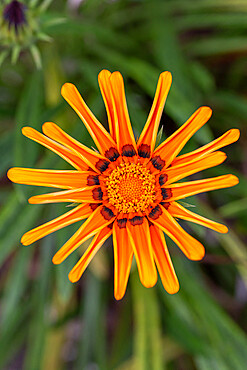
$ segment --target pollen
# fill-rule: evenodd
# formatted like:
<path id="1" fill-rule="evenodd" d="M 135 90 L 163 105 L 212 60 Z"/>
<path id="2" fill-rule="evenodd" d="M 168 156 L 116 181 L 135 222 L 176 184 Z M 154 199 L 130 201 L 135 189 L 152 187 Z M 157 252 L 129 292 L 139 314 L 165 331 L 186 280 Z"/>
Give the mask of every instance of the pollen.
<path id="1" fill-rule="evenodd" d="M 139 163 L 122 163 L 115 169 L 111 173 L 106 180 L 106 185 L 109 201 L 120 212 L 126 213 L 142 211 L 142 212 L 153 203 L 156 197 L 155 194 L 155 177 L 148 169 Z"/>

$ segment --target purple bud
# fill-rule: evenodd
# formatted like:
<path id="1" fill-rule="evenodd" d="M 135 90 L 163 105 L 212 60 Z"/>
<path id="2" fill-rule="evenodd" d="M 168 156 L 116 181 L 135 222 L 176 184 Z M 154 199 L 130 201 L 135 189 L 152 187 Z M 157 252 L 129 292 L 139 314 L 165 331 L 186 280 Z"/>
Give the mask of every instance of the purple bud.
<path id="1" fill-rule="evenodd" d="M 6 6 L 3 12 L 3 16 L 6 21 L 7 21 L 9 25 L 9 28 L 14 25 L 16 33 L 18 32 L 18 27 L 19 27 L 26 23 L 26 15 L 25 17 L 26 6 L 22 3 L 16 0 L 14 0 Z"/>

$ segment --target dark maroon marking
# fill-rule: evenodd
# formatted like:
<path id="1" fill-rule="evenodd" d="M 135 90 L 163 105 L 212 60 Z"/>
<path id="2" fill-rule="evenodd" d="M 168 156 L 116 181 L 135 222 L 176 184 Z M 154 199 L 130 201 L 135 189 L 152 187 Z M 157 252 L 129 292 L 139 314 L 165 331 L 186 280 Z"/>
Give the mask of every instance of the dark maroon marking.
<path id="1" fill-rule="evenodd" d="M 109 208 L 105 206 L 103 206 L 101 212 L 101 213 L 104 218 L 105 219 L 109 221 L 110 220 L 114 217 L 115 217 L 115 216 L 112 210 Z"/>
<path id="2" fill-rule="evenodd" d="M 114 228 L 113 227 L 113 223 L 109 224 L 107 227 L 110 229 Z"/>
<path id="3" fill-rule="evenodd" d="M 100 185 L 99 179 L 98 175 L 89 175 L 87 178 L 87 185 L 90 186 L 96 185 Z"/>
<path id="4" fill-rule="evenodd" d="M 103 198 L 103 193 L 101 188 L 99 187 L 100 188 L 96 188 L 92 190 L 93 197 L 96 201 L 97 200 L 101 201 Z"/>
<path id="5" fill-rule="evenodd" d="M 131 224 L 131 225 L 135 226 L 137 225 L 141 225 L 143 222 L 144 217 L 142 216 L 136 216 L 131 219 L 129 219 L 129 220 Z"/>
<path id="6" fill-rule="evenodd" d="M 151 161 L 151 162 L 155 168 L 161 171 L 165 165 L 165 161 L 160 158 L 162 157 L 158 156 L 156 156 L 152 158 Z"/>
<path id="7" fill-rule="evenodd" d="M 99 208 L 97 207 L 103 203 L 90 203 L 89 205 L 92 211 L 93 211 L 97 208 Z"/>
<path id="8" fill-rule="evenodd" d="M 168 199 L 172 197 L 172 190 L 169 188 L 162 188 L 161 191 L 163 199 L 164 200 Z"/>
<path id="9" fill-rule="evenodd" d="M 105 157 L 109 159 L 112 162 L 116 161 L 117 159 L 120 155 L 117 149 L 112 147 L 110 149 L 106 151 L 104 155 L 105 155 Z"/>
<path id="10" fill-rule="evenodd" d="M 151 154 L 151 152 L 150 145 L 145 144 L 141 144 L 138 149 L 138 155 L 143 158 L 149 158 Z"/>
<path id="11" fill-rule="evenodd" d="M 167 180 L 168 176 L 165 174 L 161 174 L 159 177 L 159 182 L 160 186 L 164 185 Z"/>
<path id="12" fill-rule="evenodd" d="M 162 210 L 160 206 L 158 205 L 152 209 L 148 216 L 152 219 L 155 220 L 159 218 L 162 214 Z"/>
<path id="13" fill-rule="evenodd" d="M 26 23 L 26 16 L 25 14 L 26 10 L 26 6 L 22 3 L 18 1 L 14 0 L 5 7 L 3 11 L 3 18 L 4 18 L 7 23 L 8 21 L 9 28 L 13 25 L 15 28 L 15 32 L 18 33 L 18 27 L 20 27 L 24 24 Z"/>
<path id="14" fill-rule="evenodd" d="M 169 208 L 170 204 L 169 202 L 160 202 L 161 205 L 167 210 Z"/>
<path id="15" fill-rule="evenodd" d="M 122 156 L 131 157 L 135 156 L 137 154 L 132 144 L 127 144 L 123 146 L 122 149 Z"/>
<path id="16" fill-rule="evenodd" d="M 102 159 L 101 159 L 96 163 L 95 167 L 102 173 L 107 169 L 110 163 L 109 161 Z"/>
<path id="17" fill-rule="evenodd" d="M 123 219 L 118 219 L 117 222 L 118 226 L 120 229 L 125 228 L 126 228 L 127 218 L 121 218 Z"/>

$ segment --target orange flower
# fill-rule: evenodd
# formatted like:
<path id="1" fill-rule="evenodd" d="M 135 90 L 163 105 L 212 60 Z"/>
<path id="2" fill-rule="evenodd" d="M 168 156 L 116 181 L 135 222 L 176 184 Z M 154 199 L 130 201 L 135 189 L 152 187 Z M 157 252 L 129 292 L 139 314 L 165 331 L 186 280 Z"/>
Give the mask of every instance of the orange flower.
<path id="1" fill-rule="evenodd" d="M 238 178 L 230 174 L 208 179 L 186 182 L 176 182 L 197 172 L 221 164 L 227 156 L 218 149 L 234 142 L 239 139 L 239 130 L 235 129 L 230 130 L 214 141 L 192 152 L 178 156 L 183 147 L 193 134 L 207 122 L 211 115 L 211 108 L 202 106 L 178 130 L 155 149 L 156 138 L 161 115 L 172 80 L 170 72 L 164 72 L 160 75 L 152 107 L 142 133 L 136 143 L 131 125 L 126 102 L 123 79 L 120 73 L 102 70 L 98 78 L 108 116 L 110 135 L 88 108 L 75 86 L 67 82 L 62 88 L 62 95 L 81 118 L 100 152 L 93 151 L 71 137 L 54 123 L 47 122 L 42 126 L 44 135 L 29 127 L 24 127 L 22 131 L 24 135 L 52 150 L 72 165 L 76 169 L 69 171 L 58 171 L 21 168 L 13 168 L 8 171 L 9 179 L 17 183 L 60 188 L 66 190 L 30 197 L 29 202 L 33 204 L 65 202 L 71 202 L 80 204 L 67 213 L 24 234 L 21 241 L 24 245 L 28 245 L 53 232 L 75 222 L 87 219 L 76 232 L 53 257 L 53 262 L 58 265 L 63 261 L 86 240 L 93 236 L 91 243 L 84 254 L 68 275 L 72 283 L 78 281 L 91 260 L 109 236 L 113 235 L 114 261 L 115 265 L 114 280 L 114 294 L 116 299 L 121 299 L 125 293 L 133 256 L 135 256 L 141 282 L 146 287 L 153 287 L 157 280 L 156 264 L 164 287 L 171 294 L 178 291 L 179 285 L 167 248 L 163 231 L 175 242 L 186 256 L 192 260 L 201 260 L 205 253 L 203 245 L 186 232 L 175 219 L 179 218 L 193 222 L 223 233 L 228 231 L 227 227 L 185 209 L 178 201 L 189 196 L 207 191 L 234 186 L 238 183 Z"/>

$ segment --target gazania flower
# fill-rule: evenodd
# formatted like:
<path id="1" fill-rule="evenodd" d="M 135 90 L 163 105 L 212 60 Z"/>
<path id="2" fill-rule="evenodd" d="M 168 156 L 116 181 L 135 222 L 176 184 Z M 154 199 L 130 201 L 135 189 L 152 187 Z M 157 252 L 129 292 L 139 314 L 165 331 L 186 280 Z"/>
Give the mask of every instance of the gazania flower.
<path id="1" fill-rule="evenodd" d="M 78 203 L 78 205 L 63 215 L 24 234 L 21 241 L 24 245 L 28 245 L 53 232 L 70 224 L 86 219 L 76 232 L 53 257 L 53 262 L 58 265 L 62 262 L 86 240 L 93 237 L 90 245 L 69 274 L 69 279 L 73 282 L 78 281 L 91 260 L 109 236 L 113 235 L 114 261 L 115 266 L 114 277 L 114 293 L 116 299 L 121 299 L 125 292 L 133 257 L 135 256 L 141 282 L 146 287 L 153 287 L 157 280 L 156 265 L 164 287 L 170 293 L 178 292 L 179 284 L 169 254 L 163 232 L 169 236 L 190 260 L 201 260 L 205 253 L 203 245 L 183 229 L 175 219 L 184 219 L 223 233 L 228 231 L 227 227 L 190 211 L 182 206 L 178 201 L 192 195 L 221 188 L 231 187 L 238 183 L 238 179 L 231 174 L 197 181 L 181 182 L 177 181 L 200 171 L 220 164 L 226 159 L 226 155 L 217 150 L 239 139 L 239 130 L 235 129 L 230 130 L 214 141 L 188 154 L 179 155 L 180 151 L 195 132 L 207 122 L 211 115 L 211 108 L 202 106 L 178 130 L 155 149 L 156 136 L 163 108 L 171 83 L 171 74 L 165 71 L 160 75 L 152 107 L 145 125 L 139 139 L 135 140 L 128 113 L 122 76 L 118 71 L 111 74 L 108 70 L 102 70 L 98 78 L 108 116 L 110 135 L 88 108 L 75 86 L 67 82 L 62 88 L 62 95 L 82 119 L 97 147 L 99 152 L 90 149 L 71 137 L 54 123 L 46 122 L 42 127 L 44 135 L 29 127 L 24 127 L 22 131 L 25 136 L 43 145 L 59 155 L 73 166 L 75 170 L 65 171 L 57 171 L 22 168 L 11 168 L 7 174 L 11 181 L 18 183 L 59 188 L 64 190 L 31 197 L 28 201 L 32 204 L 67 202 Z"/>

